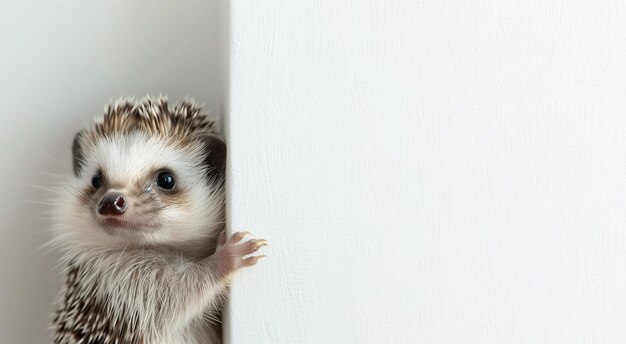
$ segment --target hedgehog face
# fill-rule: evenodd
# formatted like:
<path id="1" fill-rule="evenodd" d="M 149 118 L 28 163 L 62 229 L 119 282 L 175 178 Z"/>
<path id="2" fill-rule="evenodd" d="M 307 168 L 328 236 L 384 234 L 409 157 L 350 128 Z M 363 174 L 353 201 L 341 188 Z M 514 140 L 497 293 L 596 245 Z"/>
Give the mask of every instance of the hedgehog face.
<path id="1" fill-rule="evenodd" d="M 225 147 L 222 141 L 209 134 L 180 137 L 161 135 L 138 128 L 130 128 L 129 130 L 109 133 L 105 135 L 92 135 L 88 132 L 79 133 L 74 144 L 74 177 L 68 184 L 57 205 L 58 239 L 75 249 L 86 248 L 99 249 L 124 249 L 135 246 L 144 247 L 167 247 L 187 251 L 202 247 L 206 250 L 208 241 L 223 227 L 224 209 L 223 173 L 225 154 Z"/>

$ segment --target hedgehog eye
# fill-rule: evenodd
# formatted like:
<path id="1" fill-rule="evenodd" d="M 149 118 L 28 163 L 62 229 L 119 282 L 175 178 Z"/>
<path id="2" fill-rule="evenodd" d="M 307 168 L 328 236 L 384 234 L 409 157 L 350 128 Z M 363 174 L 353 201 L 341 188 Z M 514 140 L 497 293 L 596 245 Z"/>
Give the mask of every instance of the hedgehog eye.
<path id="1" fill-rule="evenodd" d="M 92 177 L 91 182 L 92 186 L 96 189 L 98 189 L 102 186 L 103 180 L 102 175 L 100 171 L 99 171 Z"/>
<path id="2" fill-rule="evenodd" d="M 174 188 L 175 184 L 175 180 L 173 175 L 169 172 L 162 172 L 158 175 L 157 180 L 157 185 L 161 188 L 166 190 L 170 190 Z"/>

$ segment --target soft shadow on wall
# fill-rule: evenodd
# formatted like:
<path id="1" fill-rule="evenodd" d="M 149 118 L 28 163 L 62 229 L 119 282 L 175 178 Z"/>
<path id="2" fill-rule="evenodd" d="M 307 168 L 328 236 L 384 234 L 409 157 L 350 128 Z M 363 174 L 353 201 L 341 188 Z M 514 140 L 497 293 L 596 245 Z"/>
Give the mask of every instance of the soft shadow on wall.
<path id="1" fill-rule="evenodd" d="M 173 103 L 187 95 L 192 96 L 214 115 L 220 115 L 222 102 L 220 36 L 225 32 L 221 27 L 221 1 L 188 0 L 173 2 L 158 0 L 87 2 L 75 0 L 60 3 L 41 1 L 0 2 L 0 105 L 0 156 L 2 160 L 0 178 L 3 182 L 3 196 L 0 202 L 0 273 L 0 333 L 4 343 L 46 343 L 49 339 L 48 323 L 53 301 L 59 289 L 59 277 L 54 269 L 58 255 L 37 250 L 49 237 L 44 231 L 49 221 L 45 212 L 49 207 L 42 203 L 54 196 L 46 190 L 71 173 L 70 147 L 73 136 L 80 127 L 90 123 L 93 116 L 101 113 L 106 102 L 117 97 L 164 93 Z"/>

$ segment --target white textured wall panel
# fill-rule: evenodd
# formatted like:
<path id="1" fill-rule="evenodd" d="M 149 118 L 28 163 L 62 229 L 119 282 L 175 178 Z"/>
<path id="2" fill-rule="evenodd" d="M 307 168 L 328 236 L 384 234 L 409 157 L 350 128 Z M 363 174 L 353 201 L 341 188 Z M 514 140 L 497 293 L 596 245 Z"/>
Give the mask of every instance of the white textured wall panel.
<path id="1" fill-rule="evenodd" d="M 226 327 L 230 343 L 621 343 L 626 341 L 626 4 L 621 1 L 388 1 L 366 0 L 326 1 L 255 1 L 233 0 L 230 85 L 229 152 L 229 218 L 232 229 L 249 229 L 270 241 L 267 259 L 236 277 Z"/>

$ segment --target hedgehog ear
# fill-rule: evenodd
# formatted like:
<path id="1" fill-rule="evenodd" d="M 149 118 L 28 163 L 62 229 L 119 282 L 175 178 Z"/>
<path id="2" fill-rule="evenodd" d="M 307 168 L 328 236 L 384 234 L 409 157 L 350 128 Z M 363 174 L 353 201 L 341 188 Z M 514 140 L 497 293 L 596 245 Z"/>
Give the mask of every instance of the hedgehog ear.
<path id="1" fill-rule="evenodd" d="M 202 141 L 203 141 L 205 153 L 204 163 L 207 167 L 207 176 L 209 180 L 223 181 L 225 173 L 227 151 L 226 144 L 220 139 L 214 136 L 207 135 L 203 137 Z"/>
<path id="2" fill-rule="evenodd" d="M 73 171 L 75 176 L 78 177 L 85 162 L 84 157 L 84 153 L 81 144 L 82 144 L 82 140 L 84 136 L 84 131 L 79 131 L 75 136 L 73 141 L 72 148 Z"/>

